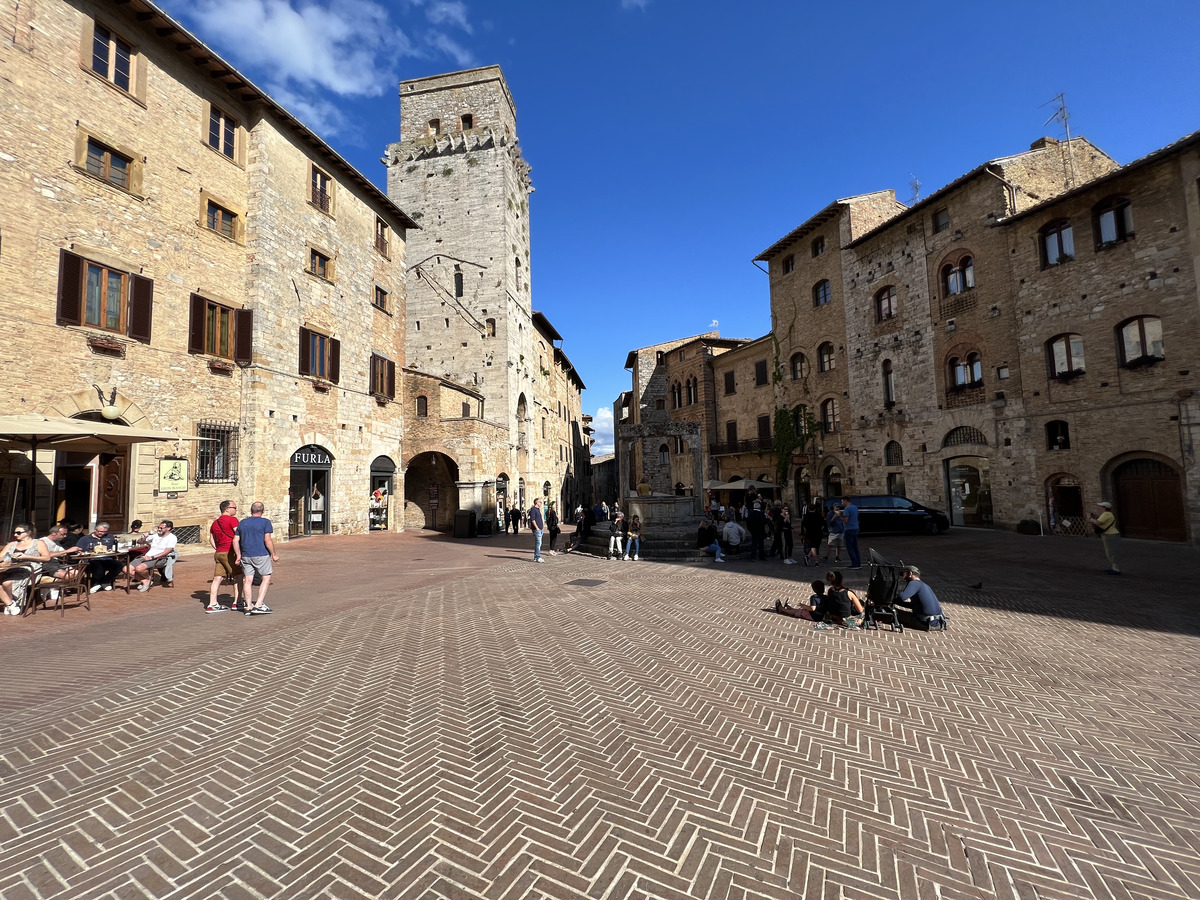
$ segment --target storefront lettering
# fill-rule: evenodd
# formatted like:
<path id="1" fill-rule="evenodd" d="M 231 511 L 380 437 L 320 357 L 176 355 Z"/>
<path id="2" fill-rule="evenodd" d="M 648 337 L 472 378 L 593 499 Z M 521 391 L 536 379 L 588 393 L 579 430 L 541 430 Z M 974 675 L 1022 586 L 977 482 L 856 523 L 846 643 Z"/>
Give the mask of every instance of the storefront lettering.
<path id="1" fill-rule="evenodd" d="M 332 458 L 330 454 L 320 449 L 306 449 L 302 448 L 294 453 L 292 457 L 292 465 L 305 465 L 329 467 L 332 463 Z"/>

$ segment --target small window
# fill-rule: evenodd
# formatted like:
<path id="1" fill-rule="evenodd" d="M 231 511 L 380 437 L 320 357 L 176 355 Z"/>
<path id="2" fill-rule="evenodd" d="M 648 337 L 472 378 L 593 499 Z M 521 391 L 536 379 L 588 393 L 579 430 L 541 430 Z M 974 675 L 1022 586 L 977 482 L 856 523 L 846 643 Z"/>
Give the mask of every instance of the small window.
<path id="1" fill-rule="evenodd" d="M 950 226 L 950 217 L 947 209 L 942 209 L 935 212 L 933 218 L 933 230 L 935 234 L 948 230 Z"/>
<path id="2" fill-rule="evenodd" d="M 881 371 L 883 391 L 883 399 L 885 408 L 890 408 L 896 405 L 895 379 L 892 360 L 884 360 L 881 366 Z"/>
<path id="3" fill-rule="evenodd" d="M 454 272 L 454 293 L 456 298 L 462 298 L 465 292 L 464 277 L 463 272 Z"/>
<path id="4" fill-rule="evenodd" d="M 1118 332 L 1120 342 L 1121 364 L 1127 367 L 1134 367 L 1153 363 L 1165 358 L 1161 320 L 1155 317 L 1144 316 L 1129 320 L 1119 327 Z"/>
<path id="5" fill-rule="evenodd" d="M 670 461 L 669 445 L 663 444 L 659 446 L 658 455 L 658 460 L 660 465 L 669 465 Z"/>
<path id="6" fill-rule="evenodd" d="M 686 384 L 687 396 L 687 404 L 692 405 L 698 402 L 698 384 L 697 379 L 693 376 L 687 380 Z"/>
<path id="7" fill-rule="evenodd" d="M 884 454 L 885 460 L 885 465 L 891 467 L 903 466 L 903 453 L 902 448 L 899 442 L 893 440 L 888 442 L 885 446 Z"/>
<path id="8" fill-rule="evenodd" d="M 314 248 L 310 248 L 308 269 L 309 273 L 326 280 L 332 280 L 333 266 L 330 258 Z"/>
<path id="9" fill-rule="evenodd" d="M 380 218 L 376 216 L 374 243 L 376 250 L 384 256 L 390 258 L 390 227 Z"/>
<path id="10" fill-rule="evenodd" d="M 768 382 L 768 370 L 766 360 L 755 362 L 755 382 L 756 386 L 765 386 Z"/>
<path id="11" fill-rule="evenodd" d="M 675 381 L 672 385 L 670 390 L 672 401 L 672 408 L 675 409 L 680 408 L 683 404 L 683 389 L 679 382 Z"/>
<path id="12" fill-rule="evenodd" d="M 92 71 L 123 90 L 129 92 L 131 88 L 131 80 L 133 53 L 132 46 L 104 26 L 96 22 L 93 33 Z"/>
<path id="13" fill-rule="evenodd" d="M 831 398 L 822 402 L 821 407 L 821 420 L 823 431 L 827 434 L 836 433 L 839 429 L 840 424 L 838 410 L 838 405 L 836 399 Z"/>
<path id="14" fill-rule="evenodd" d="M 655 399 L 655 411 L 664 411 L 666 407 L 666 402 L 665 397 L 659 397 Z"/>
<path id="15" fill-rule="evenodd" d="M 311 203 L 322 211 L 328 213 L 332 212 L 332 182 L 330 176 L 315 166 L 311 167 L 310 197 Z"/>
<path id="16" fill-rule="evenodd" d="M 87 142 L 86 168 L 89 173 L 109 183 L 126 190 L 130 189 L 130 169 L 132 160 L 90 138 Z"/>
<path id="17" fill-rule="evenodd" d="M 427 132 L 429 136 L 437 136 L 441 134 L 441 122 L 439 118 L 435 118 L 428 121 Z"/>
<path id="18" fill-rule="evenodd" d="M 543 439 L 547 438 L 547 418 L 542 416 L 541 423 L 541 435 Z"/>
<path id="19" fill-rule="evenodd" d="M 1045 424 L 1046 445 L 1048 450 L 1057 451 L 1070 449 L 1069 424 L 1062 420 L 1053 420 Z"/>
<path id="20" fill-rule="evenodd" d="M 896 317 L 898 313 L 898 301 L 894 287 L 888 286 L 879 291 L 875 296 L 875 310 L 877 323 L 881 323 Z"/>
<path id="21" fill-rule="evenodd" d="M 461 418 L 471 418 L 471 406 L 469 401 L 463 401 L 461 405 Z"/>
<path id="22" fill-rule="evenodd" d="M 735 379 L 734 372 L 731 371 L 724 373 L 724 392 L 727 396 L 735 393 Z"/>
<path id="23" fill-rule="evenodd" d="M 826 247 L 825 237 L 821 236 L 817 236 L 811 243 L 811 253 L 814 258 L 824 254 Z"/>
<path id="24" fill-rule="evenodd" d="M 1134 237 L 1131 202 L 1125 197 L 1110 197 L 1093 207 L 1096 233 L 1097 249 Z"/>
<path id="25" fill-rule="evenodd" d="M 807 377 L 809 373 L 809 365 L 805 356 L 803 353 L 796 353 L 791 357 L 790 364 L 790 368 L 792 380 L 799 380 Z"/>
<path id="26" fill-rule="evenodd" d="M 492 338 L 496 337 L 496 320 L 493 318 L 489 318 L 485 320 L 486 336 Z"/>
<path id="27" fill-rule="evenodd" d="M 515 272 L 515 287 L 517 292 L 522 291 L 522 266 L 520 258 L 514 258 Z"/>
<path id="28" fill-rule="evenodd" d="M 687 447 L 682 437 L 677 436 L 674 438 L 675 450 L 676 455 L 681 455 L 687 452 Z"/>
<path id="29" fill-rule="evenodd" d="M 474 122 L 472 114 L 467 113 L 462 115 L 460 120 L 461 130 L 466 131 L 474 128 Z"/>
<path id="30" fill-rule="evenodd" d="M 1055 266 L 1073 259 L 1075 254 L 1073 239 L 1073 230 L 1071 224 L 1066 219 L 1051 223 L 1043 228 L 1040 234 L 1043 267 Z"/>
<path id="31" fill-rule="evenodd" d="M 835 349 L 833 344 L 829 342 L 825 342 L 820 345 L 817 352 L 818 358 L 818 370 L 822 373 L 832 371 L 835 367 Z"/>
<path id="32" fill-rule="evenodd" d="M 1052 377 L 1065 378 L 1085 374 L 1084 348 L 1082 336 L 1078 334 L 1063 334 L 1052 339 L 1047 345 L 1049 369 Z"/>
<path id="33" fill-rule="evenodd" d="M 339 382 L 340 342 L 334 338 L 307 328 L 300 328 L 300 358 L 299 373 L 327 380 L 335 383 Z"/>
<path id="34" fill-rule="evenodd" d="M 981 355 L 977 352 L 970 352 L 965 358 L 951 357 L 948 363 L 952 386 L 957 389 L 973 388 L 982 386 L 982 368 Z"/>
<path id="35" fill-rule="evenodd" d="M 829 280 L 822 280 L 813 286 L 812 292 L 814 307 L 820 307 L 829 303 L 831 298 L 831 286 Z"/>
<path id="36" fill-rule="evenodd" d="M 730 449 L 735 449 L 738 442 L 738 430 L 736 421 L 730 421 L 726 423 L 726 442 L 730 445 Z"/>
<path id="37" fill-rule="evenodd" d="M 90 262 L 86 264 L 83 324 L 109 331 L 124 333 L 126 328 L 129 274 Z"/>
<path id="38" fill-rule="evenodd" d="M 428 401 L 427 397 L 422 395 L 416 398 L 416 416 L 419 418 L 424 418 L 428 417 Z"/>
<path id="39" fill-rule="evenodd" d="M 941 282 L 944 297 L 958 294 L 974 288 L 975 284 L 973 257 L 965 256 L 956 262 L 948 263 L 941 268 Z"/>
<path id="40" fill-rule="evenodd" d="M 761 415 L 757 417 L 757 425 L 758 437 L 760 442 L 769 442 L 771 438 L 771 419 L 770 415 Z"/>
<path id="41" fill-rule="evenodd" d="M 377 397 L 395 398 L 395 362 L 377 354 L 372 354 L 370 358 L 369 371 L 369 392 Z"/>
<path id="42" fill-rule="evenodd" d="M 215 302 L 205 300 L 204 305 L 203 352 L 207 354 L 228 359 L 233 358 L 234 338 L 234 310 Z"/>
<path id="43" fill-rule="evenodd" d="M 380 286 L 374 286 L 373 306 L 386 312 L 389 308 L 388 299 L 390 293 Z"/>
<path id="44" fill-rule="evenodd" d="M 237 218 L 235 214 L 210 200 L 207 204 L 206 223 L 207 228 L 231 239 L 235 239 L 235 225 Z"/>
<path id="45" fill-rule="evenodd" d="M 208 138 L 209 146 L 231 159 L 235 159 L 235 147 L 238 122 L 222 110 L 214 105 L 210 107 Z"/>
<path id="46" fill-rule="evenodd" d="M 795 270 L 795 256 L 790 254 L 783 258 L 781 266 L 782 270 L 782 274 L 789 274 Z"/>

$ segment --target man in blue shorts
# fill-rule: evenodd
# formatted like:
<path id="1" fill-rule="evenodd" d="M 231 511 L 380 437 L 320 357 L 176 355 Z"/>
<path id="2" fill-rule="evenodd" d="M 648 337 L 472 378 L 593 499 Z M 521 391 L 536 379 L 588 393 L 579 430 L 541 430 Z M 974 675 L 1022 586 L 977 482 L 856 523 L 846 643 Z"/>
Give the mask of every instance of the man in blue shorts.
<path id="1" fill-rule="evenodd" d="M 250 516 L 239 521 L 233 543 L 235 565 L 240 563 L 245 573 L 243 596 L 247 605 L 245 615 L 256 615 L 269 614 L 274 611 L 264 603 L 273 571 L 272 563 L 278 560 L 272 540 L 273 527 L 271 521 L 264 516 L 264 503 L 255 501 L 250 508 Z M 255 575 L 262 576 L 258 599 L 254 601 L 252 590 Z"/>

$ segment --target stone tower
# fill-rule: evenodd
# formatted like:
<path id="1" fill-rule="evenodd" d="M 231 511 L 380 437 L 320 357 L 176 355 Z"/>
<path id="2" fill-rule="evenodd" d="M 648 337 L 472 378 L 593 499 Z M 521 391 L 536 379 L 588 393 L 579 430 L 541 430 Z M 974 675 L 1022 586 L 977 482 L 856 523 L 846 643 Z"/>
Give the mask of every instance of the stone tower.
<path id="1" fill-rule="evenodd" d="M 508 446 L 498 460 L 515 487 L 519 476 L 528 483 L 541 474 L 532 450 L 535 395 L 551 362 L 539 359 L 539 338 L 531 307 L 529 196 L 534 189 L 517 141 L 515 105 L 499 66 L 493 66 L 400 82 L 401 116 L 400 141 L 387 147 L 388 197 L 411 212 L 421 229 L 408 232 L 406 355 L 409 367 L 472 387 L 485 396 L 484 418 L 507 427 Z"/>

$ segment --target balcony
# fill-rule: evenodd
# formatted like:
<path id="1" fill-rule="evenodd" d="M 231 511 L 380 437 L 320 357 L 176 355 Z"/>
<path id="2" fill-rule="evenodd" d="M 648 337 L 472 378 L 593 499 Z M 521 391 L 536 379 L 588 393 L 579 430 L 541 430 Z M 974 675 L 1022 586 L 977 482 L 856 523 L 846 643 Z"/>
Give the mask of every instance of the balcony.
<path id="1" fill-rule="evenodd" d="M 739 441 L 710 444 L 710 455 L 771 452 L 774 448 L 774 437 L 768 437 Z"/>

